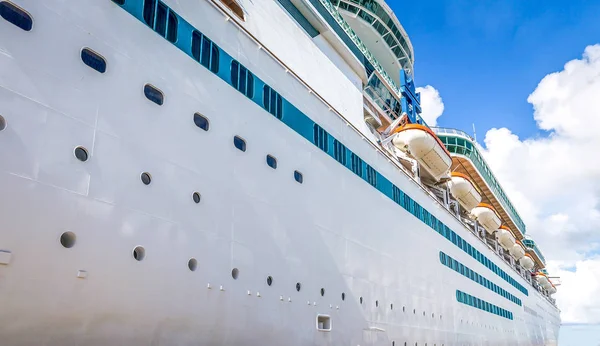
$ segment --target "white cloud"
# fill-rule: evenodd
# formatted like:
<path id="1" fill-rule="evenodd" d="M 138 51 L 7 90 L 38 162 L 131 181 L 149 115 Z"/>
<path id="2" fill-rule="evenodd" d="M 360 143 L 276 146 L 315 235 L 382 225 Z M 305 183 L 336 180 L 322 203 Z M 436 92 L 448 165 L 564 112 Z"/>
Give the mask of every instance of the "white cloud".
<path id="1" fill-rule="evenodd" d="M 421 116 L 429 126 L 436 126 L 437 120 L 442 114 L 444 110 L 444 105 L 439 93 L 434 87 L 428 85 L 424 87 L 417 87 L 416 91 L 421 94 L 421 105 L 422 111 Z"/>
<path id="2" fill-rule="evenodd" d="M 562 311 L 563 322 L 600 323 L 600 56 L 600 45 L 586 47 L 582 58 L 568 62 L 561 71 L 547 75 L 528 98 L 534 109 L 534 118 L 539 128 L 548 132 L 548 136 L 521 140 L 507 128 L 493 129 L 486 134 L 484 155 L 521 215 L 528 227 L 527 232 L 534 238 L 547 258 L 550 274 L 562 276 L 562 285 L 555 296 Z"/>

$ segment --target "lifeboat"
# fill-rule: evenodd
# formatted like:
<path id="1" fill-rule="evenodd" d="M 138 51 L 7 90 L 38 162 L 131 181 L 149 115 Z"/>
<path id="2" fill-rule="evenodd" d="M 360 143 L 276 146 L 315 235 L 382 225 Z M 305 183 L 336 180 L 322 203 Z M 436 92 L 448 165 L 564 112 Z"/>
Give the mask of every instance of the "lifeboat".
<path id="1" fill-rule="evenodd" d="M 551 282 L 550 282 L 545 274 L 541 273 L 537 273 L 536 277 L 535 278 L 539 285 L 546 289 L 552 286 Z"/>
<path id="2" fill-rule="evenodd" d="M 442 176 L 446 175 L 450 168 L 452 161 L 450 154 L 446 149 L 444 145 L 435 134 L 428 127 L 417 124 L 408 124 L 394 130 L 394 135 L 392 142 L 396 148 L 409 154 L 422 164 L 437 182 Z"/>
<path id="3" fill-rule="evenodd" d="M 556 287 L 554 286 L 552 286 L 548 291 L 549 294 L 551 295 L 556 293 L 557 291 Z"/>
<path id="4" fill-rule="evenodd" d="M 525 254 L 524 256 L 519 259 L 519 264 L 524 268 L 527 270 L 532 270 L 534 267 L 535 263 L 534 261 L 529 254 Z"/>
<path id="5" fill-rule="evenodd" d="M 455 172 L 451 172 L 451 181 L 449 182 L 450 192 L 457 200 L 463 208 L 470 212 L 473 209 L 481 202 L 481 196 L 475 186 L 467 176 L 461 173 Z"/>
<path id="6" fill-rule="evenodd" d="M 500 244 L 504 249 L 508 251 L 511 250 L 516 243 L 515 239 L 511 232 L 509 228 L 505 226 L 501 226 L 497 233 L 497 237 Z"/>
<path id="7" fill-rule="evenodd" d="M 493 234 L 501 225 L 501 221 L 495 210 L 491 205 L 484 203 L 480 203 L 470 212 L 480 224 L 484 227 L 489 234 Z"/>
<path id="8" fill-rule="evenodd" d="M 511 247 L 513 248 L 509 248 L 509 251 L 512 257 L 516 260 L 518 260 L 522 258 L 525 254 L 526 253 L 525 250 L 522 245 L 518 242 Z"/>

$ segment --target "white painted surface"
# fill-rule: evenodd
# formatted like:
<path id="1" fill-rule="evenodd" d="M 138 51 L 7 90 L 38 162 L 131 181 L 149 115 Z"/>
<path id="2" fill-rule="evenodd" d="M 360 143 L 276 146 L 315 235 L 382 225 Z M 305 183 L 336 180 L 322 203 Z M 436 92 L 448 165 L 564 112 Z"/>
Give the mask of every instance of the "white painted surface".
<path id="1" fill-rule="evenodd" d="M 3 345 L 337 345 L 466 344 L 525 345 L 556 344 L 558 315 L 556 309 L 529 286 L 529 296 L 525 296 L 250 101 L 110 1 L 87 0 L 78 2 L 15 0 L 35 18 L 34 30 L 27 33 L 0 19 L 0 112 L 9 125 L 0 134 L 0 248 L 14 252 L 10 265 L 0 267 L 0 333 Z M 528 284 L 468 230 L 374 149 L 228 22 L 208 2 L 166 1 L 184 16 L 360 156 L 523 285 Z M 286 53 L 298 36 L 279 16 L 268 0 L 256 0 L 252 5 L 244 4 L 259 36 L 329 98 L 352 114 L 362 112 L 362 97 L 351 82 L 311 45 Z M 439 264 L 441 250 L 511 292 L 543 318 L 535 318 L 508 300 Z M 515 313 L 513 322 L 456 302 L 455 296 L 457 288 Z M 101 75 L 84 65 L 78 56 L 82 47 L 90 47 L 108 59 L 108 71 Z M 145 99 L 141 88 L 149 82 L 166 93 L 162 108 Z M 211 129 L 205 133 L 192 123 L 195 111 L 210 118 Z M 319 313 L 331 316 L 331 332 L 319 332 L 314 324 Z M 58 239 L 66 229 L 77 234 L 75 247 L 63 248 Z M 85 146 L 91 155 L 84 164 L 72 156 L 75 146 Z M 244 154 L 232 146 L 234 134 L 247 139 L 248 149 Z M 144 246 L 146 258 L 136 262 L 131 253 L 136 246 Z M 276 171 L 264 163 L 267 153 L 279 159 Z M 152 173 L 153 182 L 145 187 L 138 176 L 145 171 Z M 305 174 L 302 186 L 293 180 L 294 169 Z M 187 264 L 190 257 L 198 259 L 198 269 L 190 271 Z M 203 193 L 199 205 L 191 201 L 194 190 Z M 230 275 L 233 268 L 240 269 L 237 281 Z M 268 275 L 273 277 L 272 287 L 265 282 Z"/>

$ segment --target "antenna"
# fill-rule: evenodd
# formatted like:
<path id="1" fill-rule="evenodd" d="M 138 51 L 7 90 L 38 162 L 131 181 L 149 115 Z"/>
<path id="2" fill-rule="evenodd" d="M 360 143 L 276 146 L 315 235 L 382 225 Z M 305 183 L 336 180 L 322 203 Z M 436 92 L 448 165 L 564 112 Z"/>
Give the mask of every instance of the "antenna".
<path id="1" fill-rule="evenodd" d="M 472 124 L 473 130 L 474 141 L 477 142 L 476 133 L 475 125 L 474 123 Z"/>

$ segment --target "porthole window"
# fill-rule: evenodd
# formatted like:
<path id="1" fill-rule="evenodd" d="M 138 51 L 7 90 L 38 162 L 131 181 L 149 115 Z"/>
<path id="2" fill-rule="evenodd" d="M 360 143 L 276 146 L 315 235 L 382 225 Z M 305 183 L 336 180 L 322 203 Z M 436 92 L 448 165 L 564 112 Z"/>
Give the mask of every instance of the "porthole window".
<path id="1" fill-rule="evenodd" d="M 158 105 L 163 105 L 164 101 L 164 96 L 162 92 L 157 88 L 150 84 L 146 84 L 144 87 L 144 94 L 148 100 L 149 100 L 153 102 Z"/>
<path id="2" fill-rule="evenodd" d="M 320 291 L 321 296 L 324 296 L 325 292 L 325 289 L 323 288 L 321 288 Z"/>
<path id="3" fill-rule="evenodd" d="M 266 162 L 268 166 L 274 169 L 278 168 L 277 167 L 277 162 L 276 158 L 270 155 L 267 155 L 266 158 Z"/>
<path id="4" fill-rule="evenodd" d="M 61 234 L 60 241 L 61 245 L 66 248 L 71 248 L 75 245 L 76 239 L 76 235 L 72 232 L 68 231 Z"/>
<path id="5" fill-rule="evenodd" d="M 301 289 L 301 283 L 299 282 L 297 282 L 295 288 L 296 286 L 296 290 L 299 292 Z"/>
<path id="6" fill-rule="evenodd" d="M 378 300 L 375 301 L 375 306 L 378 307 Z"/>
<path id="7" fill-rule="evenodd" d="M 88 153 L 88 151 L 83 147 L 79 146 L 75 148 L 74 153 L 75 157 L 79 160 L 83 162 L 87 161 L 89 156 Z"/>
<path id="8" fill-rule="evenodd" d="M 362 305 L 363 303 L 363 299 L 362 295 L 359 299 L 360 304 Z"/>
<path id="9" fill-rule="evenodd" d="M 269 287 L 270 286 L 271 286 L 273 282 L 273 280 L 272 276 L 268 276 L 266 280 L 266 281 Z"/>
<path id="10" fill-rule="evenodd" d="M 294 178 L 298 183 L 302 184 L 303 182 L 303 174 L 300 172 L 296 170 L 295 172 L 294 170 Z"/>
<path id="11" fill-rule="evenodd" d="M 393 304 L 390 304 L 390 310 L 393 310 Z"/>
<path id="12" fill-rule="evenodd" d="M 190 258 L 188 261 L 188 267 L 190 271 L 195 271 L 197 268 L 197 260 L 194 258 Z"/>
<path id="13" fill-rule="evenodd" d="M 152 179 L 150 173 L 146 172 L 143 172 L 141 175 L 141 182 L 142 180 L 143 184 L 148 185 L 151 183 Z"/>
<path id="14" fill-rule="evenodd" d="M 208 131 L 209 129 L 209 122 L 207 118 L 202 115 L 198 113 L 195 113 L 194 116 L 194 122 L 196 126 L 205 131 Z"/>
<path id="15" fill-rule="evenodd" d="M 25 31 L 31 31 L 33 24 L 33 20 L 31 16 L 27 12 L 11 3 L 7 1 L 0 1 L 0 16 L 7 21 L 20 28 Z"/>
<path id="16" fill-rule="evenodd" d="M 233 142 L 235 147 L 241 151 L 245 152 L 246 150 L 246 142 L 242 138 L 238 136 L 234 136 L 234 138 Z"/>
<path id="17" fill-rule="evenodd" d="M 7 124 L 6 125 L 6 121 L 4 117 L 0 115 L 0 131 L 4 130 L 5 129 Z"/>
<path id="18" fill-rule="evenodd" d="M 132 254 L 133 254 L 134 259 L 138 261 L 142 261 L 144 259 L 145 255 L 145 250 L 142 246 L 138 246 L 136 247 L 135 247 Z"/>
<path id="19" fill-rule="evenodd" d="M 83 48 L 81 52 L 81 58 L 85 65 L 86 65 L 100 73 L 106 73 L 106 60 L 102 56 L 88 48 Z"/>
<path id="20" fill-rule="evenodd" d="M 231 274 L 233 279 L 237 280 L 239 276 L 239 269 L 237 268 L 233 268 Z"/>
<path id="21" fill-rule="evenodd" d="M 341 299 L 344 301 L 345 299 L 345 295 L 344 291 L 341 295 Z"/>
<path id="22" fill-rule="evenodd" d="M 201 199 L 201 197 L 200 193 L 196 192 L 194 192 L 192 196 L 193 197 L 193 201 L 197 204 L 200 203 Z"/>

